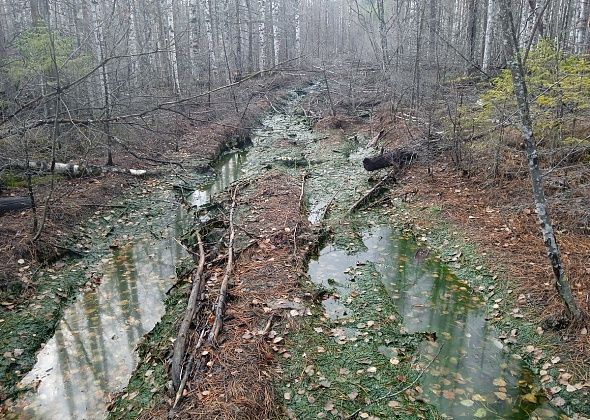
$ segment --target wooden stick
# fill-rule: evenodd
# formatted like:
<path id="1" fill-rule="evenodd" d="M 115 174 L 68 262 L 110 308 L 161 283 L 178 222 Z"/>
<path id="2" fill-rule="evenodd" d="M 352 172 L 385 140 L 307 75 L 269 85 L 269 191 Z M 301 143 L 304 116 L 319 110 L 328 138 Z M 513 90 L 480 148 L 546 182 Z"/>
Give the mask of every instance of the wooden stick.
<path id="1" fill-rule="evenodd" d="M 174 344 L 174 348 L 172 360 L 171 372 L 174 388 L 178 390 L 181 384 L 181 378 L 182 364 L 185 357 L 186 349 L 186 343 L 190 326 L 197 312 L 197 303 L 202 294 L 204 283 L 203 274 L 205 263 L 205 253 L 202 239 L 198 231 L 197 236 L 200 256 L 198 268 L 193 278 L 193 283 L 185 315 L 181 324 L 177 338 Z"/>
<path id="2" fill-rule="evenodd" d="M 300 211 L 302 210 L 303 206 L 304 197 L 305 187 L 305 183 L 308 176 L 308 173 L 304 171 L 303 174 L 302 180 L 301 189 L 299 200 L 299 207 Z"/>
<path id="3" fill-rule="evenodd" d="M 233 246 L 234 248 L 235 233 L 233 217 L 236 205 L 236 197 L 238 189 L 239 188 L 235 187 L 232 196 L 232 202 L 229 215 L 230 229 L 230 237 L 228 247 L 228 259 L 224 276 L 222 282 L 216 307 L 216 311 L 215 320 L 208 337 L 209 343 L 215 343 L 223 325 L 223 316 L 227 300 L 230 275 L 233 269 L 234 253 Z"/>
<path id="4" fill-rule="evenodd" d="M 367 193 L 362 197 L 349 209 L 348 213 L 349 215 L 353 213 L 362 207 L 368 201 L 388 182 L 391 180 L 393 180 L 395 184 L 397 181 L 395 177 L 395 173 L 397 169 L 391 171 L 379 182 Z"/>

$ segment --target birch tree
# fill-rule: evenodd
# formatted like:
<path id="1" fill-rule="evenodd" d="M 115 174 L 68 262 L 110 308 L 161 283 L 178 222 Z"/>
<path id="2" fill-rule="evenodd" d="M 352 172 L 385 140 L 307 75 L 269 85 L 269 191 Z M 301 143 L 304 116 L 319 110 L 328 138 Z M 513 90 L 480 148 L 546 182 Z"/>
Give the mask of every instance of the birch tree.
<path id="1" fill-rule="evenodd" d="M 174 7 L 174 0 L 166 0 L 165 11 L 166 11 L 167 35 L 167 53 L 173 84 L 175 94 L 181 95 L 181 87 L 179 75 L 177 46 L 175 32 Z"/>
<path id="2" fill-rule="evenodd" d="M 205 28 L 207 40 L 209 63 L 209 67 L 210 79 L 217 80 L 217 60 L 216 56 L 214 38 L 211 12 L 212 14 L 211 4 L 211 0 L 203 0 L 202 4 L 205 24 Z"/>
<path id="3" fill-rule="evenodd" d="M 273 44 L 274 64 L 277 65 L 280 61 L 280 47 L 279 28 L 278 24 L 279 19 L 278 15 L 279 7 L 279 0 L 271 0 L 271 8 L 272 28 Z"/>
<path id="4" fill-rule="evenodd" d="M 106 56 L 106 49 L 103 24 L 104 0 L 91 0 L 91 12 L 93 27 L 94 38 L 96 49 L 96 59 L 100 66 L 99 81 L 100 89 L 99 94 L 102 98 L 102 106 L 105 116 L 104 132 L 107 138 L 107 159 L 106 166 L 113 166 L 112 145 L 112 138 L 110 122 L 111 114 L 110 85 L 107 64 L 105 60 Z"/>
<path id="5" fill-rule="evenodd" d="M 199 37 L 200 33 L 199 28 L 199 4 L 198 0 L 189 0 L 189 20 L 188 24 L 189 48 L 189 54 L 190 70 L 191 76 L 196 77 L 198 76 L 199 63 L 198 59 L 199 55 Z"/>
<path id="6" fill-rule="evenodd" d="M 505 52 L 508 65 L 511 71 L 515 95 L 519 111 L 523 139 L 525 147 L 536 210 L 543 238 L 554 276 L 556 290 L 563 302 L 568 316 L 574 319 L 579 320 L 586 317 L 577 304 L 572 292 L 565 270 L 562 263 L 560 251 L 553 228 L 544 191 L 537 148 L 530 109 L 527 86 L 525 79 L 525 72 L 509 0 L 498 0 L 500 17 L 503 28 L 503 39 Z"/>
<path id="7" fill-rule="evenodd" d="M 266 33 L 265 24 L 266 0 L 258 0 L 259 12 L 259 23 L 258 27 L 259 37 L 259 70 L 263 71 L 266 67 Z"/>
<path id="8" fill-rule="evenodd" d="M 578 13 L 576 26 L 575 31 L 575 52 L 579 54 L 588 53 L 588 39 L 587 35 L 589 22 L 589 4 L 590 0 L 579 0 L 578 7 Z"/>
<path id="9" fill-rule="evenodd" d="M 494 44 L 494 41 L 497 23 L 497 0 L 488 0 L 487 16 L 487 20 L 485 36 L 484 43 L 484 50 L 483 55 L 482 68 L 485 73 L 489 73 L 492 62 L 492 56 Z"/>
<path id="10" fill-rule="evenodd" d="M 297 57 L 300 57 L 302 52 L 301 49 L 301 39 L 300 16 L 300 0 L 294 0 L 294 8 L 295 12 L 294 17 L 294 21 L 295 43 L 295 53 Z"/>

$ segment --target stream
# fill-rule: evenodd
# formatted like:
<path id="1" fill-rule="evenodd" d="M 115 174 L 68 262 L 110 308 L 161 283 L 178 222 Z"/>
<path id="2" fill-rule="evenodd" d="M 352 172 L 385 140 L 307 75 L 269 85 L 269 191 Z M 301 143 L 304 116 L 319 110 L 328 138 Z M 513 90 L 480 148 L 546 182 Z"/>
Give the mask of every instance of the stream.
<path id="1" fill-rule="evenodd" d="M 362 233 L 363 249 L 355 252 L 340 249 L 331 243 L 320 252 L 319 258 L 310 263 L 309 272 L 312 281 L 325 288 L 334 288 L 338 294 L 346 294 L 354 283 L 355 267 L 368 263 L 374 264 L 389 297 L 395 302 L 407 333 L 436 333 L 436 341 L 424 341 L 420 349 L 425 364 L 433 361 L 420 380 L 426 402 L 433 405 L 448 418 L 461 419 L 484 418 L 525 419 L 532 418 L 557 418 L 558 414 L 548 403 L 530 370 L 524 364 L 497 336 L 497 331 L 485 321 L 485 307 L 480 297 L 472 291 L 468 284 L 450 273 L 448 268 L 435 256 L 431 256 L 412 239 L 402 236 L 388 225 L 366 228 Z M 332 297 L 322 301 L 327 315 L 332 318 L 343 319 L 352 314 L 343 303 Z M 386 356 L 395 355 L 397 350 L 383 346 L 380 350 Z"/>
<path id="2" fill-rule="evenodd" d="M 61 419 L 102 419 L 106 417 L 108 404 L 113 394 L 125 388 L 138 363 L 136 348 L 144 335 L 151 331 L 164 314 L 166 294 L 176 281 L 176 266 L 189 255 L 177 240 L 188 226 L 186 211 L 176 204 L 172 192 L 157 196 L 173 204 L 163 207 L 158 217 L 149 224 L 150 235 L 142 234 L 114 248 L 110 254 L 102 258 L 96 271 L 102 274 L 99 286 L 80 295 L 70 307 L 66 309 L 54 335 L 39 353 L 37 363 L 21 382 L 20 387 L 28 390 L 12 409 L 16 418 Z M 223 191 L 241 175 L 239 169 L 246 152 L 233 152 L 222 156 L 214 167 L 216 175 L 213 181 L 203 183 L 190 197 L 189 201 L 195 208 L 207 204 L 216 193 Z"/>
<path id="3" fill-rule="evenodd" d="M 374 263 L 389 297 L 396 303 L 407 333 L 436 332 L 436 342 L 425 341 L 420 350 L 425 364 L 434 360 L 420 381 L 427 402 L 434 406 L 447 418 L 495 418 L 524 419 L 534 415 L 544 418 L 554 418 L 557 414 L 546 402 L 532 374 L 518 357 L 514 356 L 485 320 L 485 305 L 465 282 L 452 275 L 436 256 L 422 255 L 415 241 L 405 237 L 388 225 L 367 226 L 362 232 L 363 249 L 351 252 L 329 243 L 309 265 L 309 276 L 317 284 L 345 295 L 354 281 L 354 267 L 358 264 Z M 186 226 L 187 214 L 177 205 L 167 207 L 153 223 L 149 234 L 142 229 L 135 232 L 137 236 L 114 249 L 101 260 L 100 270 L 102 277 L 98 287 L 84 293 L 65 311 L 54 336 L 38 354 L 38 362 L 22 381 L 21 386 L 29 390 L 16 405 L 16 417 L 52 419 L 103 419 L 111 396 L 125 387 L 138 362 L 135 350 L 144 335 L 152 330 L 163 314 L 166 294 L 176 280 L 176 265 L 188 254 L 176 240 Z M 285 114 L 274 114 L 264 119 L 262 128 L 253 132 L 253 147 L 247 152 L 231 152 L 221 158 L 216 167 L 216 177 L 192 193 L 188 201 L 196 208 L 210 202 L 211 198 L 242 176 L 257 174 L 278 161 L 301 159 L 310 145 L 318 144 L 318 138 L 303 118 L 291 115 L 298 98 L 294 95 Z M 319 222 L 331 195 L 312 194 L 308 199 L 311 209 L 310 221 Z M 348 316 L 348 308 L 336 298 L 330 298 L 322 302 L 329 317 L 340 319 Z M 352 179 L 360 174 L 356 160 L 347 174 Z M 360 149 L 351 154 L 359 162 L 364 155 Z M 324 167 L 325 179 L 333 171 L 331 167 Z M 380 351 L 388 355 L 396 350 L 384 347 Z M 175 201 L 170 192 L 167 199 Z"/>

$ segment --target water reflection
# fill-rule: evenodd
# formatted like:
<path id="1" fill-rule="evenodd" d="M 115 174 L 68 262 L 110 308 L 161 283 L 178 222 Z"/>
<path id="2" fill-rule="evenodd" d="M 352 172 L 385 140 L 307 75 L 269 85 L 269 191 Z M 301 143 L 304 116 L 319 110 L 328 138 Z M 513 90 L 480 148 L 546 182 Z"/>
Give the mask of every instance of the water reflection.
<path id="1" fill-rule="evenodd" d="M 438 356 L 421 380 L 425 399 L 439 409 L 446 417 L 458 419 L 488 418 L 526 419 L 531 418 L 557 418 L 558 414 L 546 402 L 531 372 L 509 350 L 496 336 L 496 332 L 485 320 L 485 309 L 479 297 L 473 293 L 466 283 L 452 275 L 446 266 L 434 257 L 425 257 L 413 240 L 401 237 L 389 227 L 376 227 L 362 233 L 364 249 L 351 253 L 329 245 L 320 252 L 319 260 L 310 262 L 309 273 L 315 283 L 335 289 L 336 293 L 345 294 L 354 280 L 354 271 L 349 267 L 368 261 L 374 263 L 388 293 L 395 302 L 404 320 L 404 328 L 409 332 L 436 332 L 437 342 L 424 342 L 421 349 L 424 367 L 437 353 Z M 328 316 L 334 312 L 333 302 L 324 301 Z M 340 314 L 342 304 L 338 302 Z"/>
<path id="2" fill-rule="evenodd" d="M 33 370 L 24 378 L 21 385 L 35 389 L 18 402 L 17 414 L 23 418 L 66 419 L 99 419 L 105 417 L 109 394 L 125 387 L 138 361 L 134 350 L 141 337 L 153 328 L 163 315 L 165 293 L 171 286 L 175 277 L 176 261 L 186 256 L 184 249 L 173 239 L 179 233 L 181 217 L 180 211 L 175 226 L 163 230 L 163 240 L 144 238 L 115 250 L 108 262 L 104 262 L 102 282 L 97 289 L 82 294 L 73 305 L 66 310 L 53 337 L 38 355 L 38 361 Z"/>
<path id="3" fill-rule="evenodd" d="M 203 186 L 192 194 L 191 193 L 190 201 L 193 206 L 198 207 L 210 202 L 212 197 L 216 194 L 225 191 L 227 187 L 237 180 L 242 175 L 241 168 L 246 159 L 247 152 L 242 151 L 227 154 L 219 161 L 215 168 L 217 176 L 213 182 Z"/>

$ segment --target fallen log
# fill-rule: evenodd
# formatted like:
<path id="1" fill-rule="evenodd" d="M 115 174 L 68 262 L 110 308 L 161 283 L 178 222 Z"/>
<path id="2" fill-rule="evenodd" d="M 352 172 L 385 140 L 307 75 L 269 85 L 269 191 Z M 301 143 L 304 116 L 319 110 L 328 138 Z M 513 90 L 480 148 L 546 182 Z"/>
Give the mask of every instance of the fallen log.
<path id="1" fill-rule="evenodd" d="M 32 205 L 30 197 L 23 196 L 19 197 L 0 197 L 0 214 L 4 214 L 4 213 L 12 211 L 16 211 L 30 208 Z"/>
<path id="2" fill-rule="evenodd" d="M 352 207 L 349 209 L 348 214 L 352 214 L 367 204 L 372 200 L 384 193 L 388 189 L 387 184 L 391 182 L 394 183 L 398 183 L 395 175 L 397 172 L 397 168 L 391 171 L 380 181 L 370 190 L 354 203 Z"/>
<path id="3" fill-rule="evenodd" d="M 54 172 L 58 174 L 68 175 L 73 177 L 88 176 L 96 176 L 108 173 L 120 173 L 129 174 L 135 176 L 143 176 L 158 175 L 160 171 L 151 171 L 140 169 L 132 169 L 109 166 L 90 165 L 69 163 L 60 163 L 56 162 L 54 168 Z M 31 161 L 27 162 L 14 160 L 4 165 L 1 169 L 28 170 L 43 172 L 51 172 L 51 162 L 43 161 Z"/>
<path id="4" fill-rule="evenodd" d="M 384 153 L 374 157 L 368 157 L 363 160 L 363 165 L 366 171 L 375 171 L 384 168 L 394 166 L 402 167 L 410 164 L 417 159 L 418 155 L 414 152 L 402 149 L 398 149 L 390 152 Z"/>
<path id="5" fill-rule="evenodd" d="M 193 282 L 185 315 L 182 321 L 177 338 L 175 341 L 171 366 L 171 370 L 172 380 L 175 390 L 179 390 L 182 382 L 182 366 L 186 351 L 186 344 L 191 323 L 201 306 L 197 306 L 202 295 L 205 282 L 203 274 L 205 262 L 205 253 L 202 239 L 199 233 L 197 232 L 198 245 L 199 249 L 199 264 L 197 270 L 194 275 L 192 281 Z"/>
<path id="6" fill-rule="evenodd" d="M 228 247 L 228 258 L 225 273 L 220 288 L 219 296 L 217 302 L 214 323 L 209 333 L 208 340 L 210 344 L 215 344 L 223 325 L 223 317 L 226 307 L 230 276 L 233 270 L 234 254 L 234 247 L 235 235 L 234 222 L 233 218 L 236 205 L 236 197 L 238 188 L 236 187 L 232 195 L 232 202 L 229 215 L 230 231 L 230 235 Z"/>

